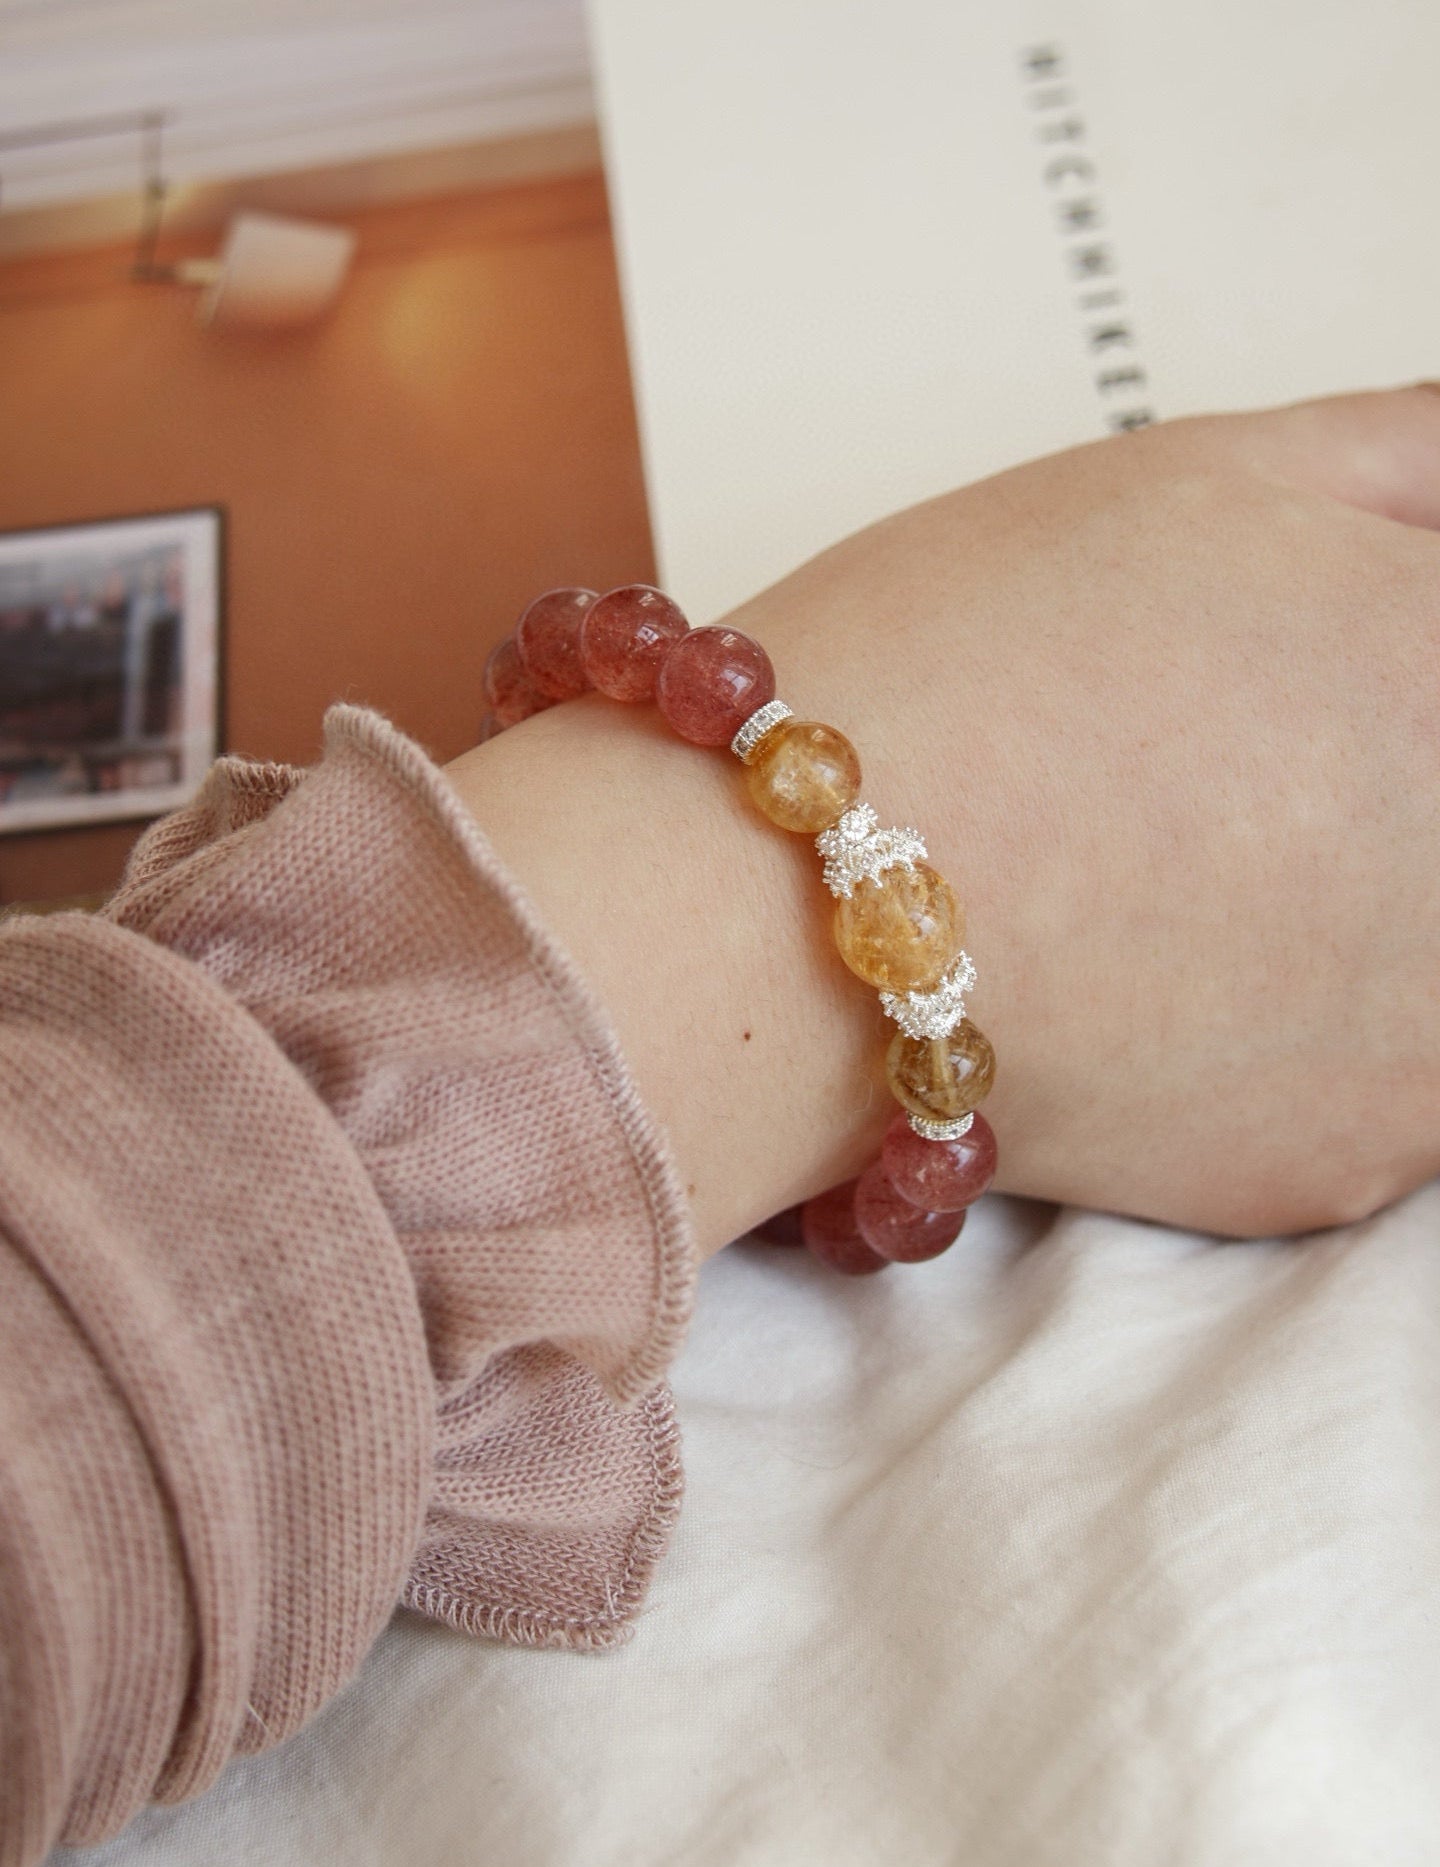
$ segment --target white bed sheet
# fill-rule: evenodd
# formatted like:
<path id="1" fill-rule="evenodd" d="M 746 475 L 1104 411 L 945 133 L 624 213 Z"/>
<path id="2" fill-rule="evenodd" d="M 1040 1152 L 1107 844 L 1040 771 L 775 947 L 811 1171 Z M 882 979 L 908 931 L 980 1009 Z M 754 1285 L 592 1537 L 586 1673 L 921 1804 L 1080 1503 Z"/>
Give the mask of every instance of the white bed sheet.
<path id="1" fill-rule="evenodd" d="M 1103 1215 L 995 1197 L 980 1202 L 958 1248 L 933 1264 L 847 1282 L 796 1253 L 744 1244 L 706 1267 L 695 1327 L 675 1372 L 690 1484 L 679 1531 L 632 1644 L 606 1656 L 505 1650 L 402 1616 L 384 1634 L 358 1682 L 287 1746 L 237 1765 L 196 1804 L 148 1814 L 105 1849 L 53 1857 L 89 1867 L 453 1867 L 767 1867 L 961 1863 L 972 1867 L 1434 1867 L 1440 1847 L 1440 1182 L 1364 1224 L 1295 1241 L 1221 1242 Z"/>

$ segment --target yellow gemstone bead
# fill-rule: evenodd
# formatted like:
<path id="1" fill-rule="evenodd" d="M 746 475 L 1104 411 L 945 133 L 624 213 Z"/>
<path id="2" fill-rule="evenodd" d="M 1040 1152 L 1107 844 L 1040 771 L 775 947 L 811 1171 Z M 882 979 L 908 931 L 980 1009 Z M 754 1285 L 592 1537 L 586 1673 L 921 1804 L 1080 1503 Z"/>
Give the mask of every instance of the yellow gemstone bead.
<path id="1" fill-rule="evenodd" d="M 960 950 L 964 931 L 963 914 L 947 881 L 927 863 L 920 862 L 909 868 L 898 866 L 857 884 L 852 895 L 837 902 L 833 932 L 842 958 L 854 973 L 874 986 L 894 992 L 932 989 Z"/>
<path id="2" fill-rule="evenodd" d="M 747 762 L 746 777 L 750 793 L 758 808 L 780 827 L 793 832 L 815 834 L 833 825 L 858 797 L 862 771 L 854 747 L 844 735 L 828 725 L 791 718 L 780 723 L 762 738 Z"/>
<path id="3" fill-rule="evenodd" d="M 969 1019 L 963 1019 L 948 1036 L 936 1039 L 913 1038 L 898 1030 L 889 1045 L 886 1061 L 887 1078 L 896 1098 L 909 1112 L 939 1120 L 955 1120 L 975 1110 L 992 1089 L 996 1056 L 987 1038 Z"/>

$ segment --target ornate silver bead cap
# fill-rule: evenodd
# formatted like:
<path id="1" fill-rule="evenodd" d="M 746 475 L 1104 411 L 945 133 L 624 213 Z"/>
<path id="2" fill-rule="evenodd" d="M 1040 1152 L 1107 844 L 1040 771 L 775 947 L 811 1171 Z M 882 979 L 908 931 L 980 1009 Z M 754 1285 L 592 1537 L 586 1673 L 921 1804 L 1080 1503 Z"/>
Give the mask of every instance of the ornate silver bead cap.
<path id="1" fill-rule="evenodd" d="M 957 1139 L 967 1134 L 974 1121 L 974 1112 L 952 1121 L 935 1120 L 912 1113 L 908 1115 L 909 1125 L 916 1134 L 928 1140 L 939 1141 Z"/>
<path id="2" fill-rule="evenodd" d="M 938 986 L 928 991 L 912 991 L 902 994 L 880 991 L 882 1008 L 900 1027 L 905 1034 L 915 1039 L 938 1039 L 946 1036 L 965 1018 L 965 996 L 975 986 L 976 972 L 972 959 L 962 951 L 946 972 Z"/>
<path id="3" fill-rule="evenodd" d="M 823 881 L 835 896 L 849 898 L 859 882 L 874 879 L 892 867 L 912 867 L 927 857 L 926 845 L 915 830 L 899 828 L 880 829 L 875 811 L 867 804 L 857 804 L 845 812 L 835 824 L 816 838 L 816 847 L 824 860 Z"/>
<path id="4" fill-rule="evenodd" d="M 749 763 L 752 755 L 762 739 L 775 725 L 792 716 L 792 709 L 782 701 L 772 700 L 752 713 L 741 725 L 731 742 L 731 750 L 742 762 Z"/>

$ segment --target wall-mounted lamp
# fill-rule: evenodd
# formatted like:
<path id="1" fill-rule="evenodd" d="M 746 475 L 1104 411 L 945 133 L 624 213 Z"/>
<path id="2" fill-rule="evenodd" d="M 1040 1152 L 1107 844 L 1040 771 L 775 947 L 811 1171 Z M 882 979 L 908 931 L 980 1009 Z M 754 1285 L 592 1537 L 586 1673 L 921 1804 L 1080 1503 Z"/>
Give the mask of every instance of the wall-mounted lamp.
<path id="1" fill-rule="evenodd" d="M 203 286 L 198 315 L 204 323 L 227 327 L 288 327 L 315 321 L 329 309 L 341 286 L 354 251 L 355 235 L 350 229 L 269 213 L 242 211 L 231 220 L 220 255 L 212 260 L 181 262 L 169 271 L 175 283 Z"/>
<path id="2" fill-rule="evenodd" d="M 212 259 L 163 262 L 157 256 L 168 187 L 164 174 L 162 138 L 168 118 L 163 111 L 151 111 L 49 124 L 0 135 L 0 151 L 135 133 L 140 139 L 142 208 L 131 277 L 138 283 L 200 287 L 199 315 L 202 322 L 223 327 L 282 328 L 313 322 L 329 309 L 341 286 L 355 248 L 355 233 L 348 228 L 247 209 L 232 217 L 220 254 Z"/>

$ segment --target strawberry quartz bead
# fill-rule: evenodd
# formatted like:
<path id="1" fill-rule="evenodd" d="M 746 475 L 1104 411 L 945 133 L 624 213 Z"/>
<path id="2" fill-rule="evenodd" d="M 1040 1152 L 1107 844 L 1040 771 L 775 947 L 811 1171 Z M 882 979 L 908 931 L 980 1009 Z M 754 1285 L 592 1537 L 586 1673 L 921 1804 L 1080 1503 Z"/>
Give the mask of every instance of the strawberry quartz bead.
<path id="1" fill-rule="evenodd" d="M 909 1263 L 921 1262 L 942 1254 L 960 1233 L 966 1216 L 964 1211 L 922 1211 L 896 1190 L 887 1177 L 880 1159 L 871 1163 L 855 1184 L 853 1201 L 856 1227 L 862 1239 L 877 1255 L 892 1262 Z"/>
<path id="2" fill-rule="evenodd" d="M 482 678 L 483 690 L 493 717 L 502 730 L 556 703 L 538 688 L 522 665 L 513 637 L 506 637 L 492 651 L 486 662 Z"/>
<path id="3" fill-rule="evenodd" d="M 854 1195 L 857 1182 L 852 1181 L 833 1188 L 805 1202 L 801 1209 L 801 1225 L 804 1242 L 813 1255 L 831 1267 L 848 1275 L 863 1276 L 885 1269 L 889 1260 L 873 1251 L 860 1236 L 856 1221 Z"/>
<path id="4" fill-rule="evenodd" d="M 581 626 L 586 615 L 598 599 L 595 591 L 569 587 L 552 590 L 536 598 L 523 613 L 514 631 L 519 660 L 541 693 L 556 701 L 572 699 L 587 691 L 590 684 L 582 666 L 580 643 Z"/>
<path id="5" fill-rule="evenodd" d="M 928 1211 L 951 1212 L 967 1207 L 986 1191 L 996 1171 L 998 1151 L 994 1133 L 984 1116 L 976 1112 L 966 1135 L 950 1140 L 928 1140 L 915 1132 L 903 1112 L 894 1118 L 884 1138 L 880 1159 L 884 1172 L 894 1189 L 915 1206 Z"/>
<path id="6" fill-rule="evenodd" d="M 764 648 L 743 633 L 717 625 L 689 631 L 671 647 L 661 664 L 655 693 L 661 712 L 679 736 L 695 744 L 710 746 L 728 745 L 746 718 L 775 697 L 774 669 Z"/>
<path id="7" fill-rule="evenodd" d="M 803 1246 L 805 1242 L 802 1228 L 800 1207 L 793 1206 L 770 1216 L 752 1229 L 753 1236 L 768 1244 L 779 1246 Z"/>
<path id="8" fill-rule="evenodd" d="M 660 664 L 673 644 L 688 632 L 689 624 L 680 608 L 660 591 L 646 584 L 632 584 L 606 592 L 583 616 L 580 633 L 580 657 L 584 674 L 594 689 L 616 700 L 634 703 L 653 699 Z"/>

